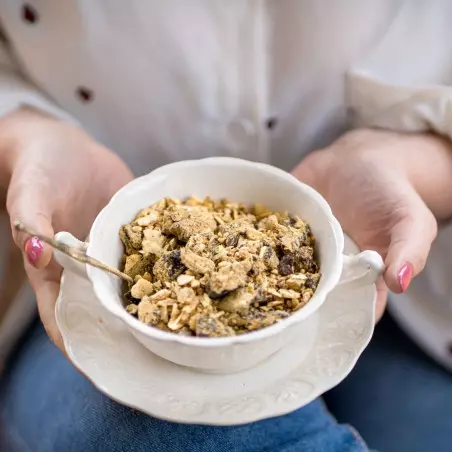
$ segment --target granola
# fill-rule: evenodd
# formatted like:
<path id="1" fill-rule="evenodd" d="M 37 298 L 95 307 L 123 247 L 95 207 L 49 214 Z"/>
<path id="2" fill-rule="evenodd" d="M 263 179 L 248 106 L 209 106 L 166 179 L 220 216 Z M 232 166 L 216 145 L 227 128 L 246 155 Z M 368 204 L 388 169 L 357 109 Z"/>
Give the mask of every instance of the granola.
<path id="1" fill-rule="evenodd" d="M 287 317 L 309 302 L 317 287 L 321 276 L 315 250 L 316 244 L 308 224 L 297 216 L 286 213 L 272 212 L 262 205 L 247 206 L 225 200 L 215 201 L 209 198 L 190 197 L 184 201 L 166 198 L 141 211 L 131 223 L 123 226 L 119 234 L 124 246 L 123 271 L 135 280 L 125 289 L 126 311 L 147 325 L 178 334 L 202 337 L 218 337 L 242 334 L 269 326 Z"/>

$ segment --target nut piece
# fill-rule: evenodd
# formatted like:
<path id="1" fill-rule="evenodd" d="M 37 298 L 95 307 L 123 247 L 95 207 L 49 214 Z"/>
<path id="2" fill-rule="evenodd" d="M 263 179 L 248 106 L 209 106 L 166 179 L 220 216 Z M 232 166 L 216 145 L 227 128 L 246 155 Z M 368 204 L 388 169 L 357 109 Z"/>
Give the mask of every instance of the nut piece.
<path id="1" fill-rule="evenodd" d="M 140 226 L 148 226 L 156 223 L 160 216 L 160 214 L 156 211 L 151 211 L 148 215 L 140 217 L 137 220 L 137 224 Z"/>
<path id="2" fill-rule="evenodd" d="M 239 288 L 243 287 L 246 283 L 247 275 L 242 265 L 235 261 L 234 263 L 226 265 L 220 268 L 219 271 L 212 273 L 208 285 L 208 289 L 207 289 L 209 297 L 215 300 L 223 297 L 229 293 Z"/>
<path id="3" fill-rule="evenodd" d="M 291 275 L 286 281 L 286 284 L 287 288 L 292 290 L 299 291 L 304 287 L 307 280 L 307 275 L 300 273 L 299 273 Z"/>
<path id="4" fill-rule="evenodd" d="M 195 332 L 197 337 L 218 337 L 231 336 L 235 335 L 234 330 L 223 323 L 217 318 L 211 316 L 205 315 L 199 315 L 196 320 L 196 328 Z"/>
<path id="5" fill-rule="evenodd" d="M 154 326 L 158 324 L 161 319 L 160 310 L 149 298 L 145 297 L 141 301 L 138 306 L 138 319 L 142 322 L 148 325 L 152 325 Z"/>
<path id="6" fill-rule="evenodd" d="M 161 289 L 156 293 L 149 298 L 153 301 L 159 301 L 164 300 L 171 296 L 171 291 L 167 289 Z"/>
<path id="7" fill-rule="evenodd" d="M 130 304 L 126 306 L 126 311 L 130 314 L 134 316 L 136 316 L 138 313 L 138 306 L 134 304 Z"/>
<path id="8" fill-rule="evenodd" d="M 142 252 L 145 254 L 150 254 L 155 255 L 158 259 L 162 255 L 165 243 L 165 238 L 158 229 L 146 229 L 144 232 L 144 237 L 142 243 Z"/>
<path id="9" fill-rule="evenodd" d="M 251 303 L 255 301 L 255 295 L 243 289 L 240 289 L 233 292 L 226 296 L 217 303 L 217 309 L 222 311 L 231 312 L 245 312 L 251 307 Z"/>
<path id="10" fill-rule="evenodd" d="M 300 293 L 293 290 L 281 289 L 279 291 L 280 295 L 284 298 L 291 299 L 295 299 L 300 298 Z"/>
<path id="11" fill-rule="evenodd" d="M 179 286 L 183 286 L 188 284 L 190 283 L 194 280 L 194 276 L 190 275 L 183 274 L 178 276 L 176 281 Z"/>
<path id="12" fill-rule="evenodd" d="M 141 278 L 132 286 L 131 290 L 131 294 L 133 298 L 137 299 L 141 299 L 145 296 L 151 295 L 153 291 L 153 286 L 150 282 L 143 278 Z"/>
<path id="13" fill-rule="evenodd" d="M 214 271 L 215 265 L 213 261 L 205 257 L 199 256 L 189 249 L 183 248 L 181 251 L 181 260 L 184 265 L 193 272 L 199 274 L 204 274 Z"/>

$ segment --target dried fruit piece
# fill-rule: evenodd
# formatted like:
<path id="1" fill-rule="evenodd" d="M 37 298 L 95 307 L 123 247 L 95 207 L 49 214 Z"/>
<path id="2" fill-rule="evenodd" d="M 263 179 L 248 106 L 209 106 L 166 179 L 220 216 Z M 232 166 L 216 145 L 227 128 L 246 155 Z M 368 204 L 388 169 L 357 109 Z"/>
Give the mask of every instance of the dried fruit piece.
<path id="1" fill-rule="evenodd" d="M 225 246 L 229 247 L 233 247 L 237 246 L 240 236 L 240 234 L 236 233 L 231 233 L 227 235 L 224 244 L 225 242 Z"/>
<path id="2" fill-rule="evenodd" d="M 182 263 L 181 258 L 181 254 L 180 250 L 175 250 L 164 254 L 160 259 L 158 259 L 154 266 L 153 271 L 155 278 L 163 282 L 168 281 L 172 281 L 185 271 L 185 267 Z"/>
<path id="3" fill-rule="evenodd" d="M 287 276 L 293 274 L 295 270 L 295 258 L 293 254 L 285 254 L 280 260 L 278 269 L 281 276 Z"/>

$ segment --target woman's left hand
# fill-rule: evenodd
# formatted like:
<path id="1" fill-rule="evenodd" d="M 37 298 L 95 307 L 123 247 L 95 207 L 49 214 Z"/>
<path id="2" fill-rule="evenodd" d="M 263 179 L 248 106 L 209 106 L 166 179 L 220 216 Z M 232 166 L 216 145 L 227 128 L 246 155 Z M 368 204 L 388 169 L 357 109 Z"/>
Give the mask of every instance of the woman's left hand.
<path id="1" fill-rule="evenodd" d="M 385 307 L 388 287 L 392 292 L 400 293 L 406 290 L 412 279 L 423 269 L 432 243 L 437 233 L 437 224 L 433 214 L 421 198 L 411 182 L 403 163 L 404 159 L 398 157 L 401 146 L 405 146 L 404 137 L 394 133 L 369 130 L 356 130 L 346 134 L 327 148 L 314 152 L 301 162 L 292 172 L 298 179 L 314 188 L 324 196 L 345 231 L 358 245 L 361 249 L 371 249 L 380 253 L 385 261 L 386 270 L 383 277 L 378 283 L 377 320 L 381 317 Z M 405 155 L 409 158 L 409 150 L 404 149 Z"/>

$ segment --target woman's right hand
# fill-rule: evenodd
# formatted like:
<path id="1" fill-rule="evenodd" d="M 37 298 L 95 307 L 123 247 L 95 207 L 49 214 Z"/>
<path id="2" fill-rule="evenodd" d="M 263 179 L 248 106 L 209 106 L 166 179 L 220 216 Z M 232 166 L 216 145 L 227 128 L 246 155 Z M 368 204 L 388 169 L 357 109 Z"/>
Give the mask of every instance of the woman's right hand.
<path id="1" fill-rule="evenodd" d="M 116 155 L 95 141 L 80 128 L 29 110 L 19 110 L 0 121 L 0 155 L 2 179 L 10 179 L 7 194 L 7 208 L 12 225 L 18 219 L 38 232 L 51 237 L 58 231 L 69 231 L 81 240 L 86 238 L 93 220 L 115 192 L 132 178 L 130 170 Z M 16 232 L 12 226 L 14 241 L 24 254 L 24 265 L 32 287 L 36 294 L 40 317 L 48 334 L 55 344 L 63 349 L 61 338 L 55 320 L 54 309 L 59 290 L 61 269 L 52 259 L 52 250 L 38 240 Z"/>

